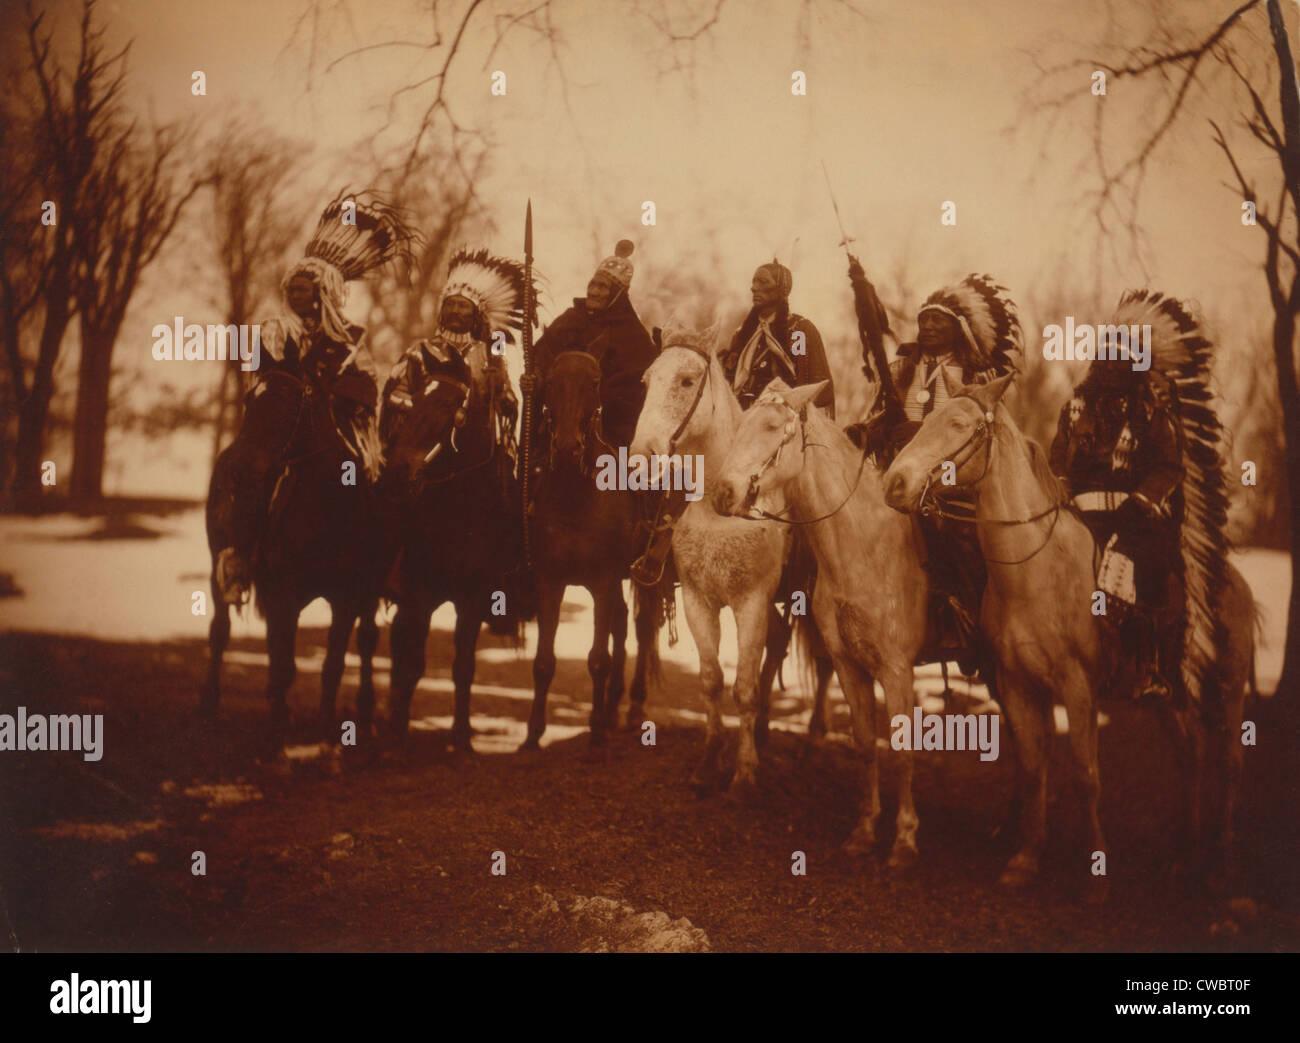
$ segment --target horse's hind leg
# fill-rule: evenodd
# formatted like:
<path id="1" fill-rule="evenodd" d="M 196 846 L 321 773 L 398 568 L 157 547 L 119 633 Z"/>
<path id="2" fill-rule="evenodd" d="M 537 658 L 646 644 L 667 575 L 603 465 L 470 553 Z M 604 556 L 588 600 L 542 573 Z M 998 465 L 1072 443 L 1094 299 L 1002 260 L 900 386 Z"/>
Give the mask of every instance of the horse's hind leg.
<path id="1" fill-rule="evenodd" d="M 482 622 L 477 602 L 473 599 L 466 599 L 456 603 L 457 618 L 454 635 L 455 650 L 452 670 L 455 693 L 454 700 L 454 715 L 451 739 L 453 748 L 463 752 L 472 752 L 470 713 L 471 691 L 476 665 L 475 661 L 478 636 Z"/>
<path id="2" fill-rule="evenodd" d="M 891 869 L 898 870 L 910 868 L 918 859 L 917 836 L 919 818 L 914 805 L 912 787 L 915 748 L 919 737 L 913 736 L 912 749 L 897 750 L 894 758 L 895 774 L 898 796 L 898 809 L 896 819 L 896 836 L 887 865 Z M 912 666 L 909 661 L 904 663 L 896 662 L 884 671 L 881 679 L 885 697 L 887 718 L 892 722 L 899 716 L 912 717 L 915 703 Z"/>
<path id="3" fill-rule="evenodd" d="M 767 616 L 763 660 L 757 683 L 759 701 L 756 730 L 756 740 L 762 747 L 768 743 L 771 695 L 776 679 L 788 652 L 792 630 L 776 607 L 771 605 Z"/>
<path id="4" fill-rule="evenodd" d="M 360 735 L 368 737 L 372 731 L 376 698 L 373 682 L 373 659 L 379 642 L 379 629 L 376 619 L 378 600 L 373 598 L 367 601 L 361 613 L 357 634 L 358 651 L 360 659 L 360 680 L 357 696 L 357 724 Z"/>
<path id="5" fill-rule="evenodd" d="M 223 656 L 228 645 L 231 628 L 230 605 L 222 601 L 214 572 L 211 582 L 212 600 L 214 615 L 209 628 L 209 659 L 206 677 L 201 692 L 199 706 L 199 716 L 209 718 L 216 715 L 220 694 L 220 679 Z"/>
<path id="6" fill-rule="evenodd" d="M 702 794 L 713 791 L 718 785 L 720 773 L 720 760 L 724 739 L 721 706 L 723 675 L 718 656 L 720 632 L 719 608 L 706 602 L 694 589 L 684 584 L 682 588 L 684 609 L 689 627 L 697 646 L 700 660 L 699 681 L 707 706 L 706 742 L 704 755 L 691 774 L 690 786 Z"/>
<path id="7" fill-rule="evenodd" d="M 358 613 L 351 603 L 331 602 L 331 623 L 328 631 L 326 652 L 321 675 L 321 699 L 319 711 L 319 728 L 322 738 L 327 740 L 332 737 L 336 727 L 336 709 L 337 695 L 344 669 L 346 652 Z"/>
<path id="8" fill-rule="evenodd" d="M 1071 664 L 1062 693 L 1067 715 L 1074 782 L 1083 812 L 1087 839 L 1086 853 L 1092 887 L 1089 896 L 1095 900 L 1104 898 L 1108 890 L 1106 875 L 1093 872 L 1093 866 L 1105 866 L 1106 846 L 1099 819 L 1098 808 L 1100 793 L 1096 705 L 1092 683 L 1081 665 Z"/>
<path id="9" fill-rule="evenodd" d="M 554 582 L 539 575 L 537 580 L 538 606 L 538 628 L 537 647 L 533 665 L 534 695 L 528 726 L 527 737 L 521 748 L 525 750 L 537 750 L 546 726 L 546 710 L 548 693 L 556 667 L 556 659 L 554 647 L 563 595 L 565 588 L 563 584 Z"/>
<path id="10" fill-rule="evenodd" d="M 863 794 L 857 823 L 843 845 L 844 851 L 850 855 L 865 856 L 872 854 L 876 840 L 876 828 L 880 812 L 878 759 L 875 737 L 875 700 L 873 676 L 846 655 L 836 655 L 834 664 L 851 711 L 851 725 L 855 745 L 862 768 Z"/>

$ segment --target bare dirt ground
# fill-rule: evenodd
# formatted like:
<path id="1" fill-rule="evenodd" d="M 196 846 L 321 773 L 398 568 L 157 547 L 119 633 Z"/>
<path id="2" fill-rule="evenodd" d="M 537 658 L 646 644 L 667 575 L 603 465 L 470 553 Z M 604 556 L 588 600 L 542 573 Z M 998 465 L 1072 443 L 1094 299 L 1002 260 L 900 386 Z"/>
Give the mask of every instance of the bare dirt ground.
<path id="1" fill-rule="evenodd" d="M 783 699 L 764 768 L 762 803 L 748 808 L 692 794 L 685 781 L 704 744 L 693 672 L 669 661 L 649 703 L 657 744 L 621 732 L 604 752 L 588 749 L 584 701 L 563 696 L 587 688 L 583 659 L 564 658 L 555 679 L 551 721 L 569 725 L 542 753 L 452 755 L 441 730 L 414 730 L 404 750 L 379 756 L 266 757 L 263 648 L 252 637 L 234 641 L 219 724 L 205 728 L 192 719 L 207 649 L 199 639 L 134 642 L 15 632 L 0 636 L 0 711 L 105 713 L 105 758 L 90 764 L 73 752 L 6 754 L 0 762 L 1 868 L 12 945 L 27 950 L 747 950 L 1290 951 L 1300 938 L 1295 881 L 1295 785 L 1267 701 L 1255 709 L 1261 744 L 1248 751 L 1237 855 L 1243 872 L 1231 903 L 1210 900 L 1170 869 L 1177 784 L 1169 744 L 1148 707 L 1110 703 L 1101 736 L 1102 818 L 1110 846 L 1111 902 L 1099 910 L 1080 900 L 1088 862 L 1079 848 L 1077 806 L 1064 774 L 1062 735 L 1054 745 L 1050 850 L 1041 884 L 1022 893 L 1004 893 L 994 882 L 1011 849 L 1003 824 L 1012 784 L 1010 742 L 992 764 L 971 753 L 918 753 L 921 864 L 904 877 L 839 852 L 856 807 L 857 777 L 850 749 L 839 741 L 817 748 L 802 733 L 802 701 Z M 530 663 L 484 633 L 477 679 L 489 693 L 529 687 Z M 476 724 L 525 720 L 528 704 L 506 695 L 475 694 Z M 451 695 L 435 687 L 416 694 L 412 717 L 438 722 L 450 714 Z M 290 704 L 304 722 L 314 717 L 317 677 L 300 668 Z M 449 634 L 435 629 L 429 638 L 430 677 L 449 676 Z M 324 630 L 310 626 L 298 634 L 299 658 L 323 649 Z M 339 706 L 346 711 L 357 681 L 350 662 Z M 795 850 L 806 854 L 807 876 L 790 873 Z M 191 874 L 193 852 L 205 853 L 206 876 Z M 892 818 L 892 780 L 885 770 L 886 822 Z M 504 852 L 506 875 L 492 875 L 493 852 Z M 388 686 L 386 667 L 377 673 L 381 705 Z M 836 702 L 836 723 L 847 725 L 847 707 Z M 314 739 L 304 725 L 292 740 Z"/>

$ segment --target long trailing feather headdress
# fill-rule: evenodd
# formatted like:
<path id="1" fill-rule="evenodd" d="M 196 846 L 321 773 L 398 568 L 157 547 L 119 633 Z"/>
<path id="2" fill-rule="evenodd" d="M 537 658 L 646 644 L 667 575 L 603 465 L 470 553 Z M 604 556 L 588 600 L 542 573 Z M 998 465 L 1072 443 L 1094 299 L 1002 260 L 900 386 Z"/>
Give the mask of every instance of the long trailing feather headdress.
<path id="1" fill-rule="evenodd" d="M 1184 509 L 1180 548 L 1183 563 L 1187 616 L 1182 676 L 1189 697 L 1210 707 L 1222 704 L 1224 679 L 1219 655 L 1229 644 L 1219 599 L 1228 586 L 1227 483 L 1223 468 L 1223 428 L 1214 409 L 1210 385 L 1213 348 L 1187 304 L 1157 292 L 1138 290 L 1125 293 L 1110 321 L 1117 326 L 1151 326 L 1151 366 L 1174 384 L 1183 433 Z"/>

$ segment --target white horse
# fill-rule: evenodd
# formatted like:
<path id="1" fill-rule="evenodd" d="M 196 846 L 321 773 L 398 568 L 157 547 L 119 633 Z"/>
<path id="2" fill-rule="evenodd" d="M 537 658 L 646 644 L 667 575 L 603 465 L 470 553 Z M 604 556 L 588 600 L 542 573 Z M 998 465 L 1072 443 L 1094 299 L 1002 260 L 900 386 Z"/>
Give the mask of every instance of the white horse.
<path id="1" fill-rule="evenodd" d="M 707 501 L 711 478 L 728 454 L 743 411 L 729 384 L 715 350 L 718 326 L 698 333 L 669 328 L 663 333 L 661 354 L 644 375 L 647 395 L 630 448 L 630 456 L 645 456 L 663 467 L 663 459 L 684 453 L 697 456 L 694 474 L 703 476 L 703 498 L 689 502 L 673 530 L 672 547 L 688 624 L 699 651 L 701 685 L 708 707 L 705 755 L 692 774 L 691 785 L 705 792 L 721 784 L 720 757 L 724 738 L 721 703 L 724 680 L 719 658 L 720 614 L 724 606 L 731 607 L 737 627 L 739 653 L 734 692 L 741 719 L 737 764 L 728 796 L 743 801 L 757 795 L 758 745 L 765 738 L 768 695 L 783 641 L 773 639 L 768 623 L 792 537 L 788 529 L 774 522 L 760 523 L 718 516 Z M 812 731 L 823 730 L 829 667 L 820 667 Z M 769 662 L 761 671 L 765 642 L 769 649 Z"/>

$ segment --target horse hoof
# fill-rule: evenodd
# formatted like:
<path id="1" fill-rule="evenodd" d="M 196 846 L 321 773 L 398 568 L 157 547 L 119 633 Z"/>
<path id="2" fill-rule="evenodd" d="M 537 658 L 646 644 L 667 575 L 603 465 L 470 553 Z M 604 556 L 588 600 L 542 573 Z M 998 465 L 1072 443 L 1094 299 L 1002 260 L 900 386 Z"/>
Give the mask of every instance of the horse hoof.
<path id="1" fill-rule="evenodd" d="M 718 789 L 718 781 L 716 769 L 711 766 L 701 765 L 695 769 L 690 778 L 688 784 L 698 797 L 707 797 L 713 795 Z"/>
<path id="2" fill-rule="evenodd" d="M 1037 878 L 1038 872 L 1037 864 L 1029 859 L 1021 860 L 1018 855 L 1006 867 L 1000 876 L 998 882 L 999 887 L 1013 890 L 1023 888 L 1030 884 Z"/>
<path id="3" fill-rule="evenodd" d="M 592 730 L 590 733 L 590 746 L 594 748 L 599 748 L 604 747 L 607 743 L 607 733 L 603 730 Z"/>
<path id="4" fill-rule="evenodd" d="M 906 873 L 915 867 L 919 860 L 919 854 L 916 848 L 908 845 L 900 845 L 896 843 L 885 866 L 892 872 Z"/>
<path id="5" fill-rule="evenodd" d="M 645 714 L 642 708 L 634 704 L 627 711 L 626 719 L 623 730 L 630 732 L 634 732 L 639 731 L 646 718 Z"/>
<path id="6" fill-rule="evenodd" d="M 540 752 L 540 735 L 535 735 L 530 733 L 525 740 L 519 747 L 517 752 L 523 753 L 528 752 Z"/>

